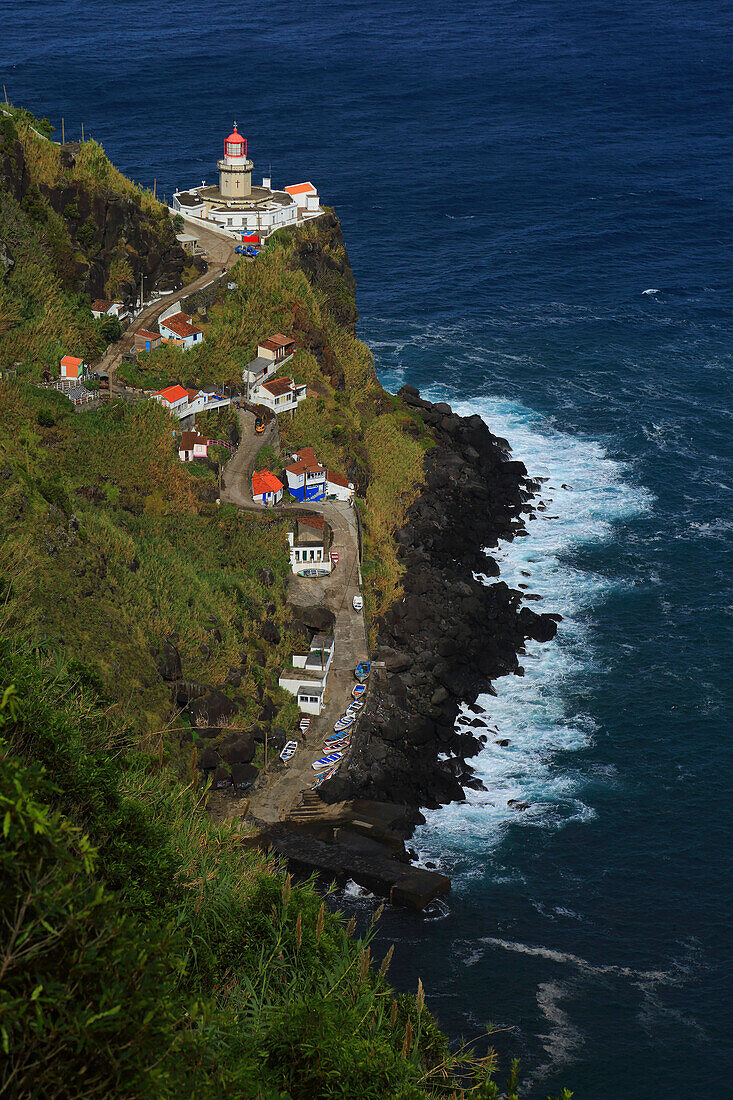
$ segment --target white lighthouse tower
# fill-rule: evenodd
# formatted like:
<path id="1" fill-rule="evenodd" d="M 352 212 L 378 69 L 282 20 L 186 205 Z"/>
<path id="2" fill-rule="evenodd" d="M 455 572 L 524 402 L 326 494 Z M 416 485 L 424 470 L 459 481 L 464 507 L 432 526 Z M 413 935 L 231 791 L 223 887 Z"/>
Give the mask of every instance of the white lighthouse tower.
<path id="1" fill-rule="evenodd" d="M 251 174 L 254 166 L 252 161 L 247 158 L 247 140 L 238 133 L 236 120 L 233 131 L 224 141 L 224 156 L 218 162 L 220 184 L 219 189 L 222 196 L 227 199 L 242 199 L 251 196 Z"/>

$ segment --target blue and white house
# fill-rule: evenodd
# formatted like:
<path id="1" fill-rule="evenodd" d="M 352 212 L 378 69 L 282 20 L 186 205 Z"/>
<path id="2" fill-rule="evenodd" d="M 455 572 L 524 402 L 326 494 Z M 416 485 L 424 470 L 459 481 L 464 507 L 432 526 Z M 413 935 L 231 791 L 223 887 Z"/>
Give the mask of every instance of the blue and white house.
<path id="1" fill-rule="evenodd" d="M 319 462 L 312 448 L 304 448 L 292 455 L 293 463 L 286 467 L 289 494 L 300 502 L 325 500 L 327 493 L 327 486 L 328 472 Z"/>

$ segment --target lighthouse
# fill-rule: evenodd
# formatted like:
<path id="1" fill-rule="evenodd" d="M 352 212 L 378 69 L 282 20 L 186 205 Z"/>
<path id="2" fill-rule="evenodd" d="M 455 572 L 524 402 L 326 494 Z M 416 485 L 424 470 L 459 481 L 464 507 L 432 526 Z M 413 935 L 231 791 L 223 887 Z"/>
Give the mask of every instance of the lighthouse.
<path id="1" fill-rule="evenodd" d="M 251 174 L 254 166 L 252 161 L 247 158 L 247 140 L 237 131 L 237 124 L 235 120 L 233 131 L 224 141 L 224 156 L 218 162 L 219 177 L 220 183 L 219 190 L 222 197 L 228 199 L 242 199 L 251 196 Z"/>

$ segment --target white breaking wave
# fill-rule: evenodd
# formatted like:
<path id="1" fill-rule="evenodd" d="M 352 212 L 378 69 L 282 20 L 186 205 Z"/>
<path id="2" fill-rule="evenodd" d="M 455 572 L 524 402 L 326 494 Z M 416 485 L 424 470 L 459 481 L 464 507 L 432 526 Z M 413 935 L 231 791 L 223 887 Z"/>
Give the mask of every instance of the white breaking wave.
<path id="1" fill-rule="evenodd" d="M 609 458 L 600 443 L 552 430 L 540 416 L 513 400 L 485 398 L 452 406 L 461 415 L 480 413 L 494 433 L 510 440 L 514 458 L 525 462 L 530 477 L 545 479 L 535 503 L 546 506 L 526 525 L 529 535 L 489 551 L 500 563 L 501 580 L 543 598 L 527 604 L 535 610 L 562 614 L 556 640 L 543 644 L 528 642 L 526 656 L 519 657 L 526 675 L 502 677 L 493 683 L 498 696 L 481 696 L 478 701 L 489 728 L 475 730 L 488 736 L 488 742 L 471 764 L 488 790 L 467 792 L 466 801 L 426 812 L 427 822 L 416 832 L 415 841 L 423 853 L 441 853 L 448 863 L 454 862 L 454 886 L 483 871 L 480 860 L 460 858 L 490 851 L 500 843 L 508 824 L 558 828 L 572 820 L 587 820 L 595 813 L 583 800 L 584 775 L 574 772 L 569 754 L 588 746 L 596 730 L 592 717 L 569 703 L 571 691 L 580 696 L 594 664 L 592 641 L 583 619 L 588 610 L 600 604 L 615 586 L 627 583 L 581 569 L 567 561 L 575 549 L 615 538 L 614 525 L 647 509 L 653 499 L 648 492 L 627 482 L 625 466 Z M 444 391 L 425 393 L 432 400 L 449 400 Z M 465 709 L 458 722 L 463 726 L 476 716 Z M 508 740 L 506 748 L 496 742 Z"/>

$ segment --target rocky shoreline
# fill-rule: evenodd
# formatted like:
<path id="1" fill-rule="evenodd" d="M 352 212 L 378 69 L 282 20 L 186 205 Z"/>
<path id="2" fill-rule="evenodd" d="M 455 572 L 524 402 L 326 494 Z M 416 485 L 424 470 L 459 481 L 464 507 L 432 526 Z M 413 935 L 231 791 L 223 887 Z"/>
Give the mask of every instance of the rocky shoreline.
<path id="1" fill-rule="evenodd" d="M 538 614 L 523 604 L 523 594 L 498 579 L 485 583 L 473 577 L 499 578 L 499 566 L 484 548 L 527 534 L 524 520 L 535 512 L 531 501 L 541 486 L 529 478 L 523 463 L 513 460 L 508 441 L 493 436 L 480 416 L 459 417 L 446 404 L 425 402 L 414 388 L 405 386 L 399 395 L 431 428 L 438 444 L 425 457 L 425 485 L 396 536 L 404 569 L 404 595 L 379 624 L 378 644 L 373 655 L 374 678 L 353 750 L 339 774 L 320 788 L 322 800 L 332 803 L 363 799 L 406 806 L 402 833 L 406 839 L 423 819 L 420 811 L 465 798 L 465 789 L 482 787 L 468 763 L 488 737 L 479 727 L 455 729 L 462 703 L 472 707 L 480 694 L 493 693 L 492 681 L 503 674 L 523 675 L 520 659 L 526 639 L 548 641 L 556 634 L 558 616 Z"/>

